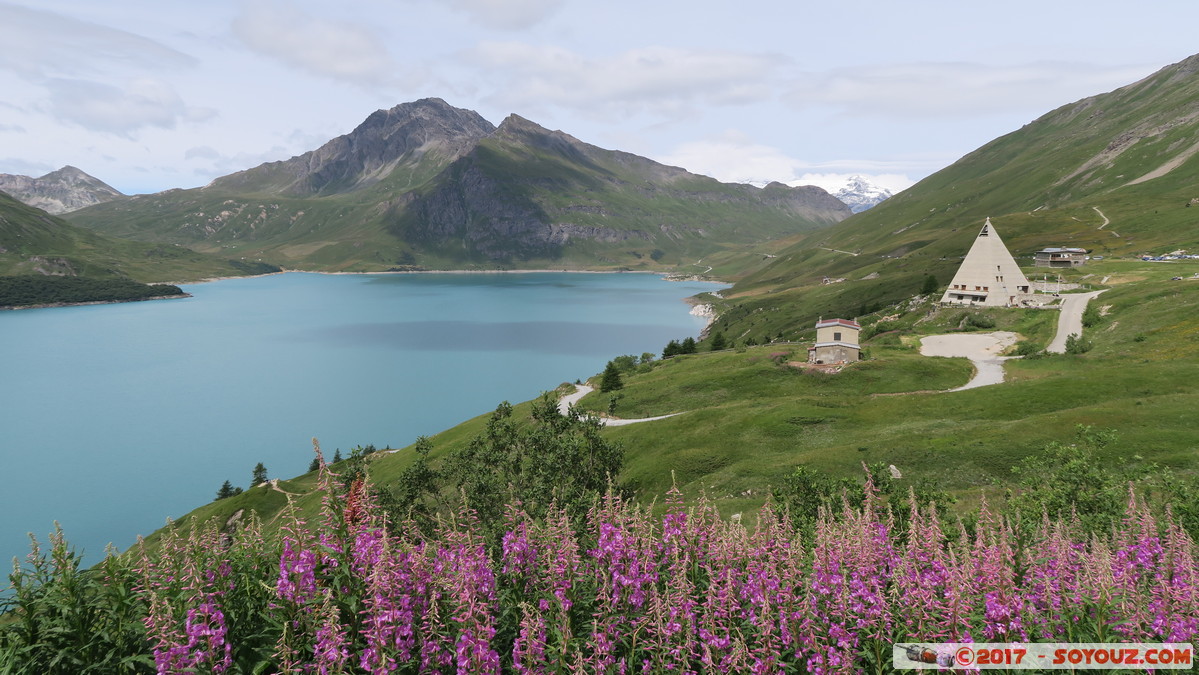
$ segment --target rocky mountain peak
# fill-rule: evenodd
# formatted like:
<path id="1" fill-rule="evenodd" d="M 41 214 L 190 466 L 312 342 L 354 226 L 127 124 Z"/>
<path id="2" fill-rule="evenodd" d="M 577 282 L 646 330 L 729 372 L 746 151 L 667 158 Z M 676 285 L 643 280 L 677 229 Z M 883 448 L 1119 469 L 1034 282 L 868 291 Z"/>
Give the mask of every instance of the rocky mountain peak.
<path id="1" fill-rule="evenodd" d="M 0 191 L 6 192 L 25 204 L 39 208 L 53 214 L 62 214 L 122 197 L 122 193 L 96 178 L 75 167 L 68 165 L 37 178 L 22 175 L 0 174 Z"/>
<path id="2" fill-rule="evenodd" d="M 853 213 L 858 213 L 869 209 L 893 195 L 890 190 L 882 187 L 859 175 L 855 175 L 846 180 L 846 184 L 833 195 L 849 206 Z"/>
<path id="3" fill-rule="evenodd" d="M 360 189 L 384 179 L 401 163 L 415 164 L 428 153 L 435 152 L 451 161 L 473 148 L 478 141 L 494 132 L 496 127 L 475 112 L 451 106 L 439 98 L 427 98 L 372 113 L 351 132 L 333 139 L 317 149 L 285 161 L 270 163 L 220 179 L 212 185 L 230 189 L 239 189 L 247 186 L 301 195 L 332 194 Z"/>
<path id="4" fill-rule="evenodd" d="M 551 130 L 516 114 L 510 114 L 501 123 L 495 133 L 496 139 L 519 142 L 561 151 L 568 149 L 577 151 L 591 146 L 570 135 L 558 130 Z"/>

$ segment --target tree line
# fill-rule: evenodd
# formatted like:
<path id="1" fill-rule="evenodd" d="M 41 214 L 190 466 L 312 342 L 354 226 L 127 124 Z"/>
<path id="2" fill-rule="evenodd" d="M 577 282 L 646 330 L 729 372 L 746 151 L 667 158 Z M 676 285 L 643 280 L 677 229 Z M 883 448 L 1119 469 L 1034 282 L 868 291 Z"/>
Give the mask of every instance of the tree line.
<path id="1" fill-rule="evenodd" d="M 34 275 L 0 276 L 0 307 L 16 307 L 93 302 L 132 301 L 164 296 L 181 296 L 186 295 L 182 289 L 173 285 L 150 285 L 123 278 L 104 278 Z"/>

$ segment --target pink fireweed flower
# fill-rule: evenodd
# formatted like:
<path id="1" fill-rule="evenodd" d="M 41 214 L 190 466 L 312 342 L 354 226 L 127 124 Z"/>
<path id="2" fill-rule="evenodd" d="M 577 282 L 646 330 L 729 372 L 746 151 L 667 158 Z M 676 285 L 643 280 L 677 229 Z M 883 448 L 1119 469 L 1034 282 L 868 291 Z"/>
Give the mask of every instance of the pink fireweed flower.
<path id="1" fill-rule="evenodd" d="M 184 629 L 188 640 L 186 649 L 187 653 L 186 663 L 193 668 L 207 667 L 212 673 L 224 673 L 232 666 L 231 645 L 226 641 L 227 631 L 224 615 L 220 608 L 210 601 L 206 601 L 197 607 L 188 609 Z"/>
<path id="2" fill-rule="evenodd" d="M 316 581 L 317 557 L 315 550 L 304 548 L 297 552 L 293 546 L 293 540 L 289 537 L 284 539 L 284 547 L 279 561 L 276 588 L 279 597 L 297 604 L 303 604 L 316 597 L 317 587 Z"/>

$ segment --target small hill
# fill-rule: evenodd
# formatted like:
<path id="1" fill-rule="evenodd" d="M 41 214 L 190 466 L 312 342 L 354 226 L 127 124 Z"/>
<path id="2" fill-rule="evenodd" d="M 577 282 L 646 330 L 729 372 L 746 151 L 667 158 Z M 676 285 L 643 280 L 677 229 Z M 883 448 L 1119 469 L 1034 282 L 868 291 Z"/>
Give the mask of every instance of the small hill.
<path id="1" fill-rule="evenodd" d="M 0 174 L 0 189 L 26 204 L 53 214 L 62 214 L 96 204 L 118 199 L 125 196 L 107 184 L 75 167 L 69 165 L 38 178 L 9 174 Z"/>
<path id="2" fill-rule="evenodd" d="M 0 276 L 45 275 L 99 278 L 126 278 L 143 282 L 164 281 L 222 276 L 239 276 L 275 271 L 279 268 L 253 262 L 228 260 L 201 254 L 179 246 L 128 241 L 105 236 L 72 225 L 44 211 L 24 204 L 0 191 Z"/>
<path id="3" fill-rule="evenodd" d="M 601 149 L 512 114 L 497 128 L 472 111 L 456 108 L 439 99 L 425 99 L 372 113 L 358 128 L 309 153 L 223 177 L 203 188 L 137 196 L 72 213 L 74 223 L 108 234 L 266 260 L 287 267 L 365 271 L 422 268 L 489 268 L 550 266 L 586 269 L 668 269 L 709 255 L 734 254 L 750 247 L 826 227 L 851 215 L 848 208 L 819 188 L 726 184 L 627 153 Z"/>

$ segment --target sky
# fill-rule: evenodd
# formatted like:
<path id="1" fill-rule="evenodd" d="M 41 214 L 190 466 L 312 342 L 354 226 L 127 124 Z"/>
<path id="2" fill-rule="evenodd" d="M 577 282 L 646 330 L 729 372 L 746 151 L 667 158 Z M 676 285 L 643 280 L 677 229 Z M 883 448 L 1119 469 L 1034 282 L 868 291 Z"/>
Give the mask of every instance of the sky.
<path id="1" fill-rule="evenodd" d="M 219 176 L 304 153 L 352 130 L 375 110 L 434 96 L 498 123 L 512 112 L 600 147 L 631 152 L 730 182 L 837 185 L 848 175 L 861 174 L 896 192 L 1061 105 L 1124 86 L 1199 51 L 1193 35 L 1199 9 L 1194 0 L 1159 0 L 1141 5 L 1105 0 L 1011 0 L 989 3 L 955 0 L 859 1 L 763 0 L 753 3 L 707 0 L 356 0 L 338 3 L 307 0 L 49 0 L 0 2 L 0 173 L 40 176 L 69 163 L 130 195 L 199 186 Z"/>

